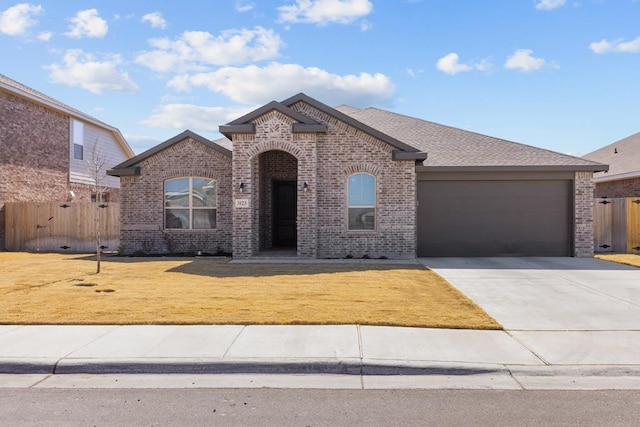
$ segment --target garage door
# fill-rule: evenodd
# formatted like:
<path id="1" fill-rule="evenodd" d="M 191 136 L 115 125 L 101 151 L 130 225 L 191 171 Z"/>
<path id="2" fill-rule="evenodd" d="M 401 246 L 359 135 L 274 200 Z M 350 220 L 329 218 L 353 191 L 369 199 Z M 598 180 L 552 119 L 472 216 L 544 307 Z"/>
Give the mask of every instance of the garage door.
<path id="1" fill-rule="evenodd" d="M 418 256 L 571 256 L 572 184 L 569 180 L 529 181 L 419 181 L 418 186 Z"/>

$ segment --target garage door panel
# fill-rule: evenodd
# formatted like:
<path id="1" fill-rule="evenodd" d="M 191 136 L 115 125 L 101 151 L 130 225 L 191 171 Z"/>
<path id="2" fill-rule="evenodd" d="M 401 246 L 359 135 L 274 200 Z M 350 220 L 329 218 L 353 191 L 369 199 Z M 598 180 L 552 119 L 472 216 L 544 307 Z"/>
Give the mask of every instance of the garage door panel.
<path id="1" fill-rule="evenodd" d="M 570 256 L 571 244 L 571 182 L 564 180 L 552 181 L 420 181 L 418 187 L 418 256 Z"/>

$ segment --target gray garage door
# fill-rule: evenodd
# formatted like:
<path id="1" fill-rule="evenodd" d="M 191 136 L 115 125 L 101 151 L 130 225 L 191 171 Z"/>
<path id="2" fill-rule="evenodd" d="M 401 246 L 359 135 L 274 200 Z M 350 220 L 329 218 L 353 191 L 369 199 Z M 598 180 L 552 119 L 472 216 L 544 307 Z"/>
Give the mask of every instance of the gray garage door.
<path id="1" fill-rule="evenodd" d="M 418 186 L 418 256 L 571 256 L 572 182 L 566 180 L 548 181 L 533 181 L 419 181 Z"/>

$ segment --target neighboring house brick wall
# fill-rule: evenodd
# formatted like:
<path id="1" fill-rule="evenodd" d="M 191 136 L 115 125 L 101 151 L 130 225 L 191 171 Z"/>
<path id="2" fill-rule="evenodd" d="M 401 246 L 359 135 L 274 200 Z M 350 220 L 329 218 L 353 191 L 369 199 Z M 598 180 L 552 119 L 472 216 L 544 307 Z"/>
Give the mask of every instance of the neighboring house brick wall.
<path id="1" fill-rule="evenodd" d="M 596 197 L 600 198 L 604 197 L 613 198 L 636 197 L 640 197 L 640 177 L 634 178 L 596 183 L 595 187 L 596 189 Z"/>
<path id="2" fill-rule="evenodd" d="M 217 151 L 189 138 L 188 138 L 140 162 L 141 176 L 121 176 L 121 232 L 120 241 L 125 253 L 129 254 L 139 251 L 149 254 L 200 251 L 214 253 L 219 251 L 230 252 L 232 224 L 231 209 L 231 159 Z M 216 180 L 218 185 L 217 211 L 216 215 L 217 223 L 216 230 L 186 230 L 164 229 L 164 181 L 168 179 L 189 176 L 207 177 Z"/>
<path id="3" fill-rule="evenodd" d="M 68 188 L 69 153 L 68 149 L 69 133 L 69 117 L 57 112 L 0 90 L 0 133 L 2 154 L 0 158 L 0 249 L 5 249 L 5 216 L 4 203 L 9 202 L 21 202 L 66 201 L 69 195 Z"/>
<path id="4" fill-rule="evenodd" d="M 574 229 L 574 236 L 575 256 L 580 257 L 590 257 L 594 255 L 593 238 L 593 203 L 594 185 L 592 180 L 593 176 L 593 172 L 575 172 L 574 187 L 575 218 Z"/>

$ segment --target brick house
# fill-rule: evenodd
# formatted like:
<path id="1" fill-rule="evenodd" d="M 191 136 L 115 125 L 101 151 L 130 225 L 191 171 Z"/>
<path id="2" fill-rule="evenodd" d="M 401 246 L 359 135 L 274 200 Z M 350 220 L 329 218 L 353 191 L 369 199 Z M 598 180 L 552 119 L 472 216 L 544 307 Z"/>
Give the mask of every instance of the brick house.
<path id="1" fill-rule="evenodd" d="M 411 258 L 418 256 L 591 256 L 593 252 L 592 206 L 594 171 L 606 170 L 606 166 L 595 162 L 453 128 L 373 108 L 361 109 L 345 106 L 333 108 L 301 93 L 281 102 L 272 102 L 219 128 L 226 138 L 212 142 L 189 130 L 113 168 L 108 173 L 121 178 L 121 242 L 126 252 L 232 252 L 236 259 L 276 253 L 308 258 L 372 257 Z"/>
<path id="2" fill-rule="evenodd" d="M 119 131 L 113 127 L 5 76 L 0 74 L 0 250 L 5 249 L 5 216 L 4 205 L 8 202 L 28 202 L 69 201 L 72 194 L 75 201 L 91 201 L 95 181 L 87 161 L 95 154 L 105 162 L 105 170 L 133 156 L 133 152 Z M 100 184 L 108 190 L 103 197 L 115 201 L 119 199 L 119 179 L 103 174 Z"/>
<path id="3" fill-rule="evenodd" d="M 584 156 L 584 158 L 593 161 L 605 163 L 609 165 L 609 170 L 600 172 L 594 173 L 595 193 L 596 197 L 622 198 L 627 197 L 640 197 L 640 132 L 603 147 Z"/>

